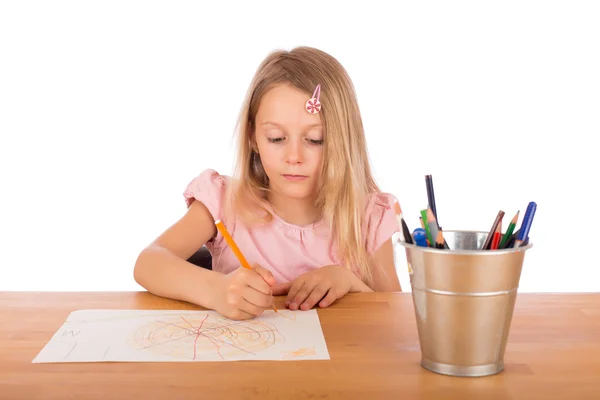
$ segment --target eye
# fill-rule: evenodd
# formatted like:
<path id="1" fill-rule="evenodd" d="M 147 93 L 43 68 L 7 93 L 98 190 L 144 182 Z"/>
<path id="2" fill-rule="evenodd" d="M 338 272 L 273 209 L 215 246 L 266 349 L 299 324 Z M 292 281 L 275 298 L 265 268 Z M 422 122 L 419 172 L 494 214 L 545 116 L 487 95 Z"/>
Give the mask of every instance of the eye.
<path id="1" fill-rule="evenodd" d="M 280 142 L 284 140 L 284 138 L 268 138 L 268 141 L 271 143 L 276 143 Z"/>
<path id="2" fill-rule="evenodd" d="M 311 144 L 317 145 L 321 145 L 325 142 L 324 141 L 323 139 L 318 140 L 312 139 L 308 139 Z"/>

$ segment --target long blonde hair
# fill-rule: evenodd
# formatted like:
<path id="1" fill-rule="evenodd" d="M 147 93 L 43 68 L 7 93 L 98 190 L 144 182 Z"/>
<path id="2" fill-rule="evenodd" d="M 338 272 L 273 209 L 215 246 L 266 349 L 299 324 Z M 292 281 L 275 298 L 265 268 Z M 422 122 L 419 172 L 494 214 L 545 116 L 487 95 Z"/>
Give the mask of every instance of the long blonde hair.
<path id="1" fill-rule="evenodd" d="M 317 84 L 321 84 L 320 101 L 322 105 L 320 115 L 324 130 L 323 166 L 317 188 L 316 206 L 329 226 L 337 256 L 347 268 L 358 272 L 367 284 L 372 278 L 369 258 L 365 248 L 362 230 L 363 213 L 368 195 L 380 191 L 372 175 L 368 157 L 364 130 L 353 84 L 344 68 L 335 58 L 320 50 L 308 47 L 297 47 L 290 51 L 278 50 L 269 54 L 259 66 L 247 92 L 237 124 L 238 144 L 235 168 L 226 207 L 229 213 L 235 213 L 248 224 L 269 221 L 272 217 L 268 210 L 267 193 L 269 189 L 269 180 L 252 145 L 256 115 L 262 98 L 267 91 L 278 84 L 290 84 L 307 93 L 307 100 L 313 92 Z"/>

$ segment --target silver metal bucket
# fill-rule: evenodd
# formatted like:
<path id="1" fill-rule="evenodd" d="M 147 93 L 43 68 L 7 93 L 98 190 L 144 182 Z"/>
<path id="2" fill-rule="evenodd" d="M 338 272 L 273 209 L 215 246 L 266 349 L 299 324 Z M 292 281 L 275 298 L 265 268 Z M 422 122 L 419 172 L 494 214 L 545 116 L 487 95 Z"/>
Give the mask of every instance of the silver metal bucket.
<path id="1" fill-rule="evenodd" d="M 421 351 L 421 366 L 436 373 L 457 376 L 484 376 L 499 373 L 504 369 L 504 355 L 510 328 L 525 252 L 532 247 L 531 243 L 523 247 L 498 250 L 479 250 L 486 238 L 488 232 L 464 231 L 443 231 L 450 250 L 421 247 L 400 241 L 398 243 L 405 247 Z"/>

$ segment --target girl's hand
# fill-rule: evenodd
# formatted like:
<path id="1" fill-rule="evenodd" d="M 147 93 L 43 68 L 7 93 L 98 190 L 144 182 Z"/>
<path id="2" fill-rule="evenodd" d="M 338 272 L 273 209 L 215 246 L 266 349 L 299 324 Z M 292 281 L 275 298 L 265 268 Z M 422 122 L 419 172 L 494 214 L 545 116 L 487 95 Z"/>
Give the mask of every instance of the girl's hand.
<path id="1" fill-rule="evenodd" d="M 236 320 L 243 320 L 253 318 L 263 313 L 266 308 L 270 308 L 274 301 L 271 285 L 275 285 L 275 280 L 270 271 L 264 269 L 258 265 L 254 265 L 252 270 L 241 267 L 234 271 L 226 275 L 220 277 L 215 288 L 215 303 L 211 308 L 228 318 Z"/>
<path id="2" fill-rule="evenodd" d="M 286 304 L 290 310 L 309 310 L 318 303 L 320 307 L 324 308 L 330 305 L 336 300 L 342 297 L 348 292 L 369 291 L 371 290 L 363 283 L 349 270 L 340 266 L 333 265 L 319 268 L 301 275 L 293 281 L 284 284 L 276 285 L 273 289 L 275 295 L 283 294 L 287 293 L 287 297 Z"/>

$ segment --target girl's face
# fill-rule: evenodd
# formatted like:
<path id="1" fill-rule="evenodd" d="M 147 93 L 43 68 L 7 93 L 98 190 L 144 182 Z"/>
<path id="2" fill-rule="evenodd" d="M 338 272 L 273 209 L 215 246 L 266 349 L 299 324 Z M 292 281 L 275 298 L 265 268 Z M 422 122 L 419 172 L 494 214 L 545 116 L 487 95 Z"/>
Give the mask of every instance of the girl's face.
<path id="1" fill-rule="evenodd" d="M 273 192 L 283 196 L 298 199 L 314 197 L 319 173 L 321 169 L 323 156 L 323 128 L 319 114 L 311 114 L 306 111 L 305 105 L 310 95 L 290 85 L 281 84 L 272 88 L 262 97 L 256 117 L 255 132 L 256 143 L 261 162 L 270 182 L 270 188 Z"/>

